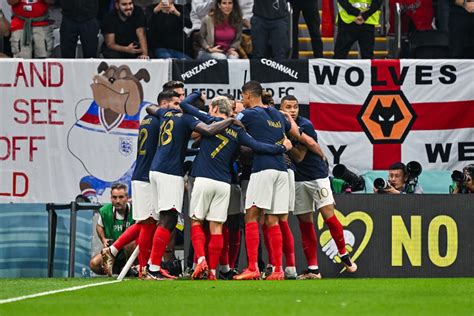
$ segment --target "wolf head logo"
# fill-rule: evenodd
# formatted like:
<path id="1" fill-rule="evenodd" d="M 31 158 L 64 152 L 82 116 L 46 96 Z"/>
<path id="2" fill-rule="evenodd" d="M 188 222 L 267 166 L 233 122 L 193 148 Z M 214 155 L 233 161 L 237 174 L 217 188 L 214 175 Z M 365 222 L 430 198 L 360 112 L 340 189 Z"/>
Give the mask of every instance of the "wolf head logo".
<path id="1" fill-rule="evenodd" d="M 385 137 L 390 137 L 394 124 L 397 123 L 403 119 L 403 115 L 395 100 L 392 100 L 390 107 L 384 107 L 379 99 L 376 104 L 372 113 L 370 116 L 370 119 L 380 125 L 382 132 Z"/>
<path id="2" fill-rule="evenodd" d="M 358 120 L 370 140 L 373 144 L 378 143 L 403 143 L 404 140 L 416 118 L 416 115 L 402 91 L 371 91 L 360 111 L 358 115 Z"/>

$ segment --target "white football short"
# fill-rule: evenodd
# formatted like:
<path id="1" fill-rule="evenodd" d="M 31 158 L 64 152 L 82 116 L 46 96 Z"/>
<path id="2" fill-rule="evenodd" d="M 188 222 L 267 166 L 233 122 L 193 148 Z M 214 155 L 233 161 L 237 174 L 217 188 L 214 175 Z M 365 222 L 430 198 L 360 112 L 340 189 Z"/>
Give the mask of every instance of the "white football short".
<path id="1" fill-rule="evenodd" d="M 184 191 L 184 178 L 180 176 L 171 175 L 154 171 L 150 171 L 149 177 L 152 190 L 152 197 L 153 205 L 157 213 L 168 210 L 173 209 L 180 213 L 182 212 L 183 201 Z"/>
<path id="2" fill-rule="evenodd" d="M 159 218 L 158 214 L 155 212 L 152 200 L 152 190 L 150 182 L 138 181 L 135 180 L 131 182 L 132 188 L 132 196 L 133 218 L 136 221 L 145 220 L 152 216 L 156 220 L 160 219 Z"/>
<path id="3" fill-rule="evenodd" d="M 292 169 L 288 169 L 289 187 L 289 207 L 288 211 L 291 212 L 293 212 L 295 207 L 295 175 L 293 170 Z"/>
<path id="4" fill-rule="evenodd" d="M 297 215 L 304 214 L 310 212 L 315 212 L 315 205 L 317 210 L 321 208 L 321 207 L 329 205 L 334 203 L 334 199 L 330 184 L 329 178 L 324 178 L 308 181 L 295 182 L 296 199 L 295 206 L 294 214 Z"/>
<path id="5" fill-rule="evenodd" d="M 196 177 L 194 184 L 190 206 L 190 215 L 191 219 L 204 220 L 223 223 L 227 220 L 227 214 L 229 206 L 231 188 L 230 184 L 224 182 L 202 177 Z"/>
<path id="6" fill-rule="evenodd" d="M 233 215 L 240 214 L 243 210 L 242 211 L 241 194 L 241 189 L 239 185 L 237 184 L 231 184 L 230 200 L 228 210 L 228 215 Z"/>
<path id="7" fill-rule="evenodd" d="M 265 214 L 272 214 L 277 215 L 284 214 L 288 214 L 289 198 L 289 177 L 287 171 L 280 171 L 272 169 L 268 169 L 251 174 L 247 190 L 245 205 L 246 210 L 253 206 L 255 206 L 264 209 Z"/>

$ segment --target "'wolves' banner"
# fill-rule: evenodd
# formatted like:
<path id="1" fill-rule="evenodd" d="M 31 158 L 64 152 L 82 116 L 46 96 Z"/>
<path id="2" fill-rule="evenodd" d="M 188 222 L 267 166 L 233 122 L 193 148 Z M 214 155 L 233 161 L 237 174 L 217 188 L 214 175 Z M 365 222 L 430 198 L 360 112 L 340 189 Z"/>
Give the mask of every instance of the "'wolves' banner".
<path id="1" fill-rule="evenodd" d="M 331 164 L 342 163 L 359 171 L 385 169 L 391 164 L 398 161 L 408 162 L 414 160 L 419 161 L 425 170 L 445 170 L 461 168 L 474 159 L 474 82 L 472 78 L 474 71 L 474 63 L 470 61 L 440 60 L 393 60 L 351 61 L 311 60 L 310 65 L 310 116 L 320 137 L 319 141 L 332 153 Z"/>
<path id="2" fill-rule="evenodd" d="M 67 61 L 63 60 L 26 61 L 18 60 L 2 60 L 0 76 L 0 203 L 15 202 L 54 202 L 71 201 L 80 193 L 100 198 L 115 180 L 129 183 L 136 155 L 136 142 L 140 118 L 144 113 L 144 105 L 154 103 L 161 86 L 168 79 L 169 61 L 157 61 L 151 62 L 118 60 L 103 62 L 96 60 Z"/>

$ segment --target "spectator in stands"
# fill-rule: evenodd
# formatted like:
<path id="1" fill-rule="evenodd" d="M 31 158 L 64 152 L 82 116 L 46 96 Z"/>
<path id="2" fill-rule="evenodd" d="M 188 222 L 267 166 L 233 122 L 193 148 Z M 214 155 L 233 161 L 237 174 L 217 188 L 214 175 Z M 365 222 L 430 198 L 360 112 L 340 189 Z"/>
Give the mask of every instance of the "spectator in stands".
<path id="1" fill-rule="evenodd" d="M 6 0 L 12 6 L 13 17 L 11 23 L 11 37 L 10 39 L 13 56 L 19 58 L 49 58 L 52 54 L 53 44 L 52 29 L 49 24 L 48 15 L 49 4 L 53 4 L 54 0 L 40 0 L 36 1 L 24 0 Z"/>
<path id="2" fill-rule="evenodd" d="M 253 16 L 251 20 L 252 34 L 253 58 L 270 58 L 272 57 L 277 60 L 286 59 L 289 57 L 289 17 L 285 0 L 254 0 L 253 12 Z M 271 54 L 269 51 L 268 46 L 269 42 L 271 47 Z"/>
<path id="3" fill-rule="evenodd" d="M 186 35 L 183 29 L 184 26 L 190 28 L 192 25 L 188 10 L 184 5 L 176 5 L 173 0 L 162 0 L 154 8 L 154 13 L 149 22 L 148 38 L 151 50 L 156 58 L 163 58 L 192 59 L 187 55 L 185 54 L 186 42 Z"/>
<path id="4" fill-rule="evenodd" d="M 99 211 L 99 218 L 96 226 L 96 230 L 99 238 L 102 243 L 104 248 L 110 247 L 114 241 L 118 239 L 126 229 L 134 223 L 132 212 L 131 204 L 128 203 L 128 188 L 125 184 L 119 183 L 114 183 L 111 188 L 111 202 L 104 205 Z M 135 243 L 133 242 L 125 246 L 117 255 L 115 259 L 113 270 L 116 275 L 125 264 L 128 258 L 135 248 Z M 100 275 L 106 274 L 103 268 L 103 261 L 101 253 L 99 253 L 92 258 L 90 262 L 90 267 L 93 272 Z"/>
<path id="5" fill-rule="evenodd" d="M 474 58 L 474 0 L 454 0 L 450 7 L 449 24 L 449 30 L 451 54 L 451 58 Z"/>
<path id="6" fill-rule="evenodd" d="M 380 10 L 382 0 L 338 0 L 338 6 L 339 10 L 338 17 L 338 30 L 335 43 L 334 54 L 334 59 L 346 59 L 354 42 L 358 42 L 360 50 L 361 59 L 372 59 L 374 55 L 375 35 L 375 26 L 379 24 Z"/>
<path id="7" fill-rule="evenodd" d="M 10 25 L 9 21 L 5 18 L 3 11 L 3 10 L 0 9 L 0 35 L 1 37 L 5 37 L 10 35 Z"/>
<path id="8" fill-rule="evenodd" d="M 453 179 L 453 183 L 450 187 L 450 193 L 455 194 L 465 194 L 474 193 L 474 164 L 470 164 L 463 168 L 462 176 L 461 179 L 456 179 L 454 176 L 454 172 L 452 177 Z"/>
<path id="9" fill-rule="evenodd" d="M 240 45 L 243 23 L 241 10 L 237 1 L 231 0 L 216 0 L 213 13 L 208 15 L 203 19 L 200 31 L 200 41 L 201 49 L 198 54 L 198 59 L 239 59 L 238 49 L 240 49 Z"/>
<path id="10" fill-rule="evenodd" d="M 104 58 L 132 58 L 147 59 L 149 58 L 147 41 L 145 32 L 146 24 L 145 16 L 143 10 L 135 8 L 132 0 L 115 0 L 115 10 L 107 13 L 104 19 L 102 31 L 105 42 L 103 46 L 102 53 Z"/>
<path id="11" fill-rule="evenodd" d="M 410 183 L 406 166 L 401 162 L 397 162 L 389 167 L 388 176 L 387 186 L 385 189 L 377 190 L 374 186 L 374 193 L 395 194 L 422 194 L 423 190 L 421 186 L 416 182 L 415 184 Z"/>
<path id="12" fill-rule="evenodd" d="M 320 29 L 321 21 L 319 13 L 318 4 L 318 0 L 289 0 L 293 9 L 293 28 L 292 59 L 299 59 L 299 22 L 300 14 L 302 13 L 310 35 L 314 58 L 323 58 L 323 46 Z"/>
<path id="13" fill-rule="evenodd" d="M 134 3 L 136 7 L 140 7 L 143 11 L 146 17 L 147 24 L 147 26 L 150 20 L 153 15 L 155 6 L 161 1 L 159 0 L 134 0 Z"/>
<path id="14" fill-rule="evenodd" d="M 84 58 L 97 58 L 98 46 L 99 23 L 96 17 L 98 13 L 98 4 L 97 0 L 63 0 L 61 3 L 63 17 L 60 29 L 60 36 L 61 54 L 62 58 L 75 58 L 76 54 L 76 49 L 78 38 L 80 38 Z"/>

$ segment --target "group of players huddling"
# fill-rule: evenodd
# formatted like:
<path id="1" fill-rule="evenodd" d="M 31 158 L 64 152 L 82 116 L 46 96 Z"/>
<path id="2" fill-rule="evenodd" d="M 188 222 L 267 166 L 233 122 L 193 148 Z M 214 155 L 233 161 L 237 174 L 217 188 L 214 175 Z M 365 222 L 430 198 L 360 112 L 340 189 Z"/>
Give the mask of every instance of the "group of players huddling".
<path id="1" fill-rule="evenodd" d="M 111 247 L 103 249 L 104 269 L 110 273 L 117 250 L 116 243 L 121 246 L 136 239 L 139 250 L 138 260 L 142 278 L 160 280 L 177 278 L 161 267 L 161 261 L 182 209 L 185 184 L 183 166 L 191 137 L 199 142 L 199 150 L 193 163 L 190 179 L 194 180 L 190 201 L 191 237 L 195 260 L 193 279 L 215 280 L 217 268 L 220 262 L 221 273 L 235 280 L 255 280 L 261 277 L 258 266 L 259 228 L 261 223 L 265 244 L 272 269 L 266 280 L 303 279 L 321 279 L 317 259 L 317 240 L 314 225 L 314 207 L 321 213 L 337 247 L 341 261 L 349 272 L 356 272 L 357 266 L 351 260 L 346 249 L 342 226 L 334 213 L 334 200 L 329 181 L 327 164 L 312 123 L 307 119 L 298 115 L 298 100 L 290 94 L 281 100 L 280 111 L 262 102 L 263 89 L 260 83 L 251 80 L 242 86 L 242 100 L 243 108 L 225 96 L 218 96 L 211 100 L 208 113 L 199 110 L 194 104 L 204 101 L 205 97 L 196 91 L 184 98 L 184 84 L 178 81 L 172 81 L 165 84 L 158 98 L 158 106 L 149 106 L 140 126 L 136 165 L 132 179 L 133 218 L 136 222 Z M 304 273 L 297 276 L 295 265 L 294 239 L 288 223 L 289 212 L 297 216 L 301 232 L 302 244 L 308 267 Z M 239 215 L 241 211 L 241 196 L 245 206 L 245 243 L 249 266 L 239 274 L 234 272 L 240 246 Z M 287 265 L 283 270 L 283 254 Z"/>

